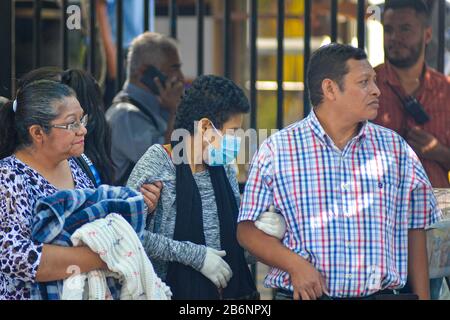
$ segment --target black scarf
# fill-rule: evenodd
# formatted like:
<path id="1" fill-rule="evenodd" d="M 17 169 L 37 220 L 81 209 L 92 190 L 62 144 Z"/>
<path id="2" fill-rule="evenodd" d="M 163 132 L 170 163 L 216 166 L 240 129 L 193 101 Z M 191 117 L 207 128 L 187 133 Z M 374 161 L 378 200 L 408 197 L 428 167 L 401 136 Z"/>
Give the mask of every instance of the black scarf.
<path id="1" fill-rule="evenodd" d="M 173 293 L 173 299 L 180 300 L 199 300 L 238 299 L 257 294 L 255 285 L 244 255 L 244 251 L 238 244 L 236 235 L 238 208 L 235 197 L 224 168 L 225 167 L 208 167 L 216 201 L 220 225 L 221 249 L 226 251 L 227 255 L 223 258 L 229 265 L 233 274 L 226 288 L 220 293 L 216 286 L 202 274 L 191 267 L 175 262 L 169 263 L 166 281 Z M 176 165 L 176 200 L 177 214 L 173 240 L 184 241 L 189 241 L 196 244 L 205 245 L 205 241 L 203 225 L 203 215 L 201 197 L 190 167 L 187 163 Z"/>

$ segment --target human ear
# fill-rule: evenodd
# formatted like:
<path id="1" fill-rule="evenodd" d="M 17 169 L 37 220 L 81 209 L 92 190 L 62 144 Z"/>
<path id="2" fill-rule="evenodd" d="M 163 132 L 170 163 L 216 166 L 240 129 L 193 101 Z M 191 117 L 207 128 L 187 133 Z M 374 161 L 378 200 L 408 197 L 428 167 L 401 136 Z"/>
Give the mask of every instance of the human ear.
<path id="1" fill-rule="evenodd" d="M 332 101 L 336 100 L 336 96 L 337 86 L 335 82 L 330 79 L 326 79 L 322 81 L 322 89 L 324 97 L 328 100 Z"/>
<path id="2" fill-rule="evenodd" d="M 28 130 L 29 133 L 32 141 L 39 144 L 43 142 L 45 134 L 45 133 L 42 127 L 38 125 L 32 125 Z"/>
<path id="3" fill-rule="evenodd" d="M 204 138 L 205 139 L 210 142 L 214 141 L 214 136 L 212 133 L 213 128 L 211 122 L 208 118 L 201 118 L 203 119 L 199 120 L 198 127 L 199 132 Z"/>

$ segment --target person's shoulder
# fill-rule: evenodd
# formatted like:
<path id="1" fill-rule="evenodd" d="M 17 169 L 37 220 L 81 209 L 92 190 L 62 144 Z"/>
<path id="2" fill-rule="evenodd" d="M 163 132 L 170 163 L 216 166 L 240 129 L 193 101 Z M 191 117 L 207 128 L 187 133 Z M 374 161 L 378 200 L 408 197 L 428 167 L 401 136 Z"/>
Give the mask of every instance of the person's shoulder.
<path id="1" fill-rule="evenodd" d="M 13 158 L 12 156 L 8 156 L 10 157 L 6 157 L 2 159 L 0 159 L 0 166 L 1 168 L 5 166 L 6 168 L 6 166 L 10 166 L 14 163 Z"/>
<path id="2" fill-rule="evenodd" d="M 170 156 L 168 152 L 162 145 L 158 144 L 153 144 L 155 145 L 150 146 L 138 162 L 137 166 L 144 167 L 150 167 L 163 169 L 164 168 L 171 168 L 172 161 Z"/>
<path id="3" fill-rule="evenodd" d="M 15 172 L 19 173 L 22 171 L 19 163 L 14 156 L 10 156 L 0 160 L 0 172 L 7 172 L 5 171 L 11 172 Z"/>
<path id="4" fill-rule="evenodd" d="M 128 116 L 131 116 L 136 113 L 139 113 L 139 108 L 130 102 L 120 102 L 114 104 L 110 107 L 108 109 L 105 115 L 108 120 L 118 120 Z"/>
<path id="5" fill-rule="evenodd" d="M 285 143 L 286 139 L 294 134 L 301 132 L 306 128 L 307 124 L 307 117 L 290 125 L 280 130 L 276 130 L 276 132 L 274 133 L 266 140 L 267 144 L 272 145 L 276 145 L 281 143 Z"/>
<path id="6" fill-rule="evenodd" d="M 23 168 L 20 168 L 16 160 L 12 157 L 8 157 L 0 160 L 0 188 L 7 188 L 12 185 L 17 185 L 23 183 Z"/>
<path id="7" fill-rule="evenodd" d="M 162 145 L 156 144 L 150 147 L 138 161 L 132 171 L 127 183 L 127 186 L 135 188 L 139 187 L 142 183 L 163 180 L 169 180 L 173 178 L 175 174 L 175 168 L 168 154 Z"/>
<path id="8" fill-rule="evenodd" d="M 379 83 L 380 80 L 383 80 L 387 78 L 388 76 L 387 64 L 383 63 L 379 65 L 375 67 L 374 66 L 374 70 L 376 74 L 378 83 Z"/>
<path id="9" fill-rule="evenodd" d="M 170 150 L 166 149 L 163 145 L 159 144 L 154 144 L 148 148 L 145 154 L 153 157 L 159 160 L 165 159 L 163 160 L 168 160 L 170 159 L 170 155 L 169 154 Z"/>
<path id="10" fill-rule="evenodd" d="M 368 130 L 367 131 L 372 135 L 376 135 L 380 136 L 389 137 L 402 138 L 398 133 L 393 130 L 388 128 L 374 123 L 369 121 L 368 123 L 367 121 L 367 126 Z"/>
<path id="11" fill-rule="evenodd" d="M 367 126 L 367 131 L 370 137 L 380 141 L 384 143 L 387 148 L 389 149 L 389 147 L 395 144 L 395 145 L 399 145 L 404 146 L 405 142 L 404 138 L 399 134 L 395 131 L 372 122 L 368 122 Z"/>
<path id="12" fill-rule="evenodd" d="M 139 135 L 146 134 L 148 130 L 153 130 L 155 126 L 154 122 L 149 120 L 148 118 L 139 108 L 132 104 L 127 102 L 123 102 L 116 105 L 109 109 L 106 114 L 106 118 L 110 126 L 113 131 L 121 132 L 128 131 L 135 135 Z"/>
<path id="13" fill-rule="evenodd" d="M 375 67 L 374 68 L 374 69 L 377 74 L 380 73 L 385 72 L 387 67 L 388 66 L 384 63 L 383 63 L 381 64 L 380 64 Z"/>
<path id="14" fill-rule="evenodd" d="M 427 71 L 430 76 L 430 80 L 433 82 L 437 82 L 435 83 L 440 84 L 447 86 L 450 86 L 450 77 L 445 75 L 430 67 L 427 67 Z"/>

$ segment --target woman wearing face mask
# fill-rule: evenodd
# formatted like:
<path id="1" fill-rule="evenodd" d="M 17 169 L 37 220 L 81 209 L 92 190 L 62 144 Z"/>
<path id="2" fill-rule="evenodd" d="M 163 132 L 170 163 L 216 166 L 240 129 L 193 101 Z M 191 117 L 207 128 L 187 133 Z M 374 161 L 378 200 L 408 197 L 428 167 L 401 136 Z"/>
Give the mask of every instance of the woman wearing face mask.
<path id="1" fill-rule="evenodd" d="M 0 249 L 0 300 L 30 299 L 32 285 L 36 282 L 45 282 L 64 279 L 71 275 L 67 271 L 69 266 L 79 266 L 82 272 L 107 268 L 99 256 L 86 247 L 63 247 L 33 242 L 31 238 L 31 231 L 33 220 L 33 209 L 37 199 L 51 195 L 62 189 L 76 189 L 93 188 L 92 183 L 73 159 L 83 153 L 87 120 L 73 90 L 62 84 L 51 81 L 42 80 L 27 84 L 18 91 L 16 99 L 0 107 Z"/>
<path id="2" fill-rule="evenodd" d="M 244 114 L 249 111 L 249 103 L 242 90 L 231 81 L 222 77 L 210 76 L 203 76 L 195 80 L 183 99 L 178 109 L 175 124 L 175 130 L 172 136 L 180 139 L 172 142 L 172 146 L 153 145 L 138 162 L 129 179 L 128 186 L 138 189 L 145 183 L 155 183 L 155 191 L 152 196 L 157 204 L 156 210 L 148 224 L 144 247 L 158 274 L 171 288 L 175 299 L 255 299 L 259 297 L 245 258 L 243 249 L 238 245 L 236 238 L 236 222 L 240 199 L 235 169 L 231 163 L 236 157 L 239 150 L 240 139 L 234 135 L 234 131 L 241 127 Z"/>

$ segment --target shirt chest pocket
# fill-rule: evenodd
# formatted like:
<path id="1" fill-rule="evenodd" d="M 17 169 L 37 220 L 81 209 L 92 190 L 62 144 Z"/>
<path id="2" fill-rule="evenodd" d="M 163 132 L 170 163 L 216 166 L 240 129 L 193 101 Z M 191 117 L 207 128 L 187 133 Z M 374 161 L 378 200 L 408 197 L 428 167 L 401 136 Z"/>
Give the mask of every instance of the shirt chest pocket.
<path id="1" fill-rule="evenodd" d="M 380 181 L 371 181 L 364 183 L 360 183 L 355 190 L 354 194 L 354 203 L 356 214 L 361 215 L 371 220 L 376 219 L 381 219 L 381 221 L 391 225 L 395 222 L 395 218 L 396 204 L 399 190 L 396 185 Z"/>

